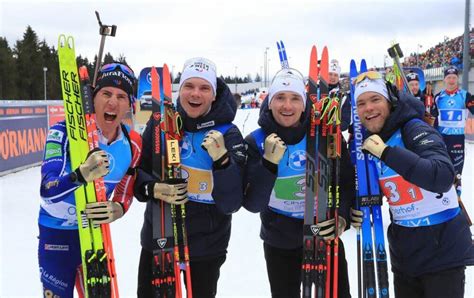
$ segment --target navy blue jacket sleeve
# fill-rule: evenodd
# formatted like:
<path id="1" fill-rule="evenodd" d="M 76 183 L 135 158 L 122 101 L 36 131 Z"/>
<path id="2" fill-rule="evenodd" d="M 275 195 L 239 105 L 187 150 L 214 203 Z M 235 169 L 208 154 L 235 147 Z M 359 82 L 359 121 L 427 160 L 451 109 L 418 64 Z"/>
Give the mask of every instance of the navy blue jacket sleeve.
<path id="1" fill-rule="evenodd" d="M 351 123 L 351 111 L 352 107 L 351 102 L 351 96 L 349 92 L 347 92 L 344 97 L 345 99 L 342 105 L 341 114 L 341 131 L 346 131 L 349 127 Z"/>
<path id="2" fill-rule="evenodd" d="M 474 115 L 474 99 L 473 95 L 471 95 L 468 91 L 466 95 L 466 99 L 465 103 L 466 107 L 470 112 L 470 113 Z"/>
<path id="3" fill-rule="evenodd" d="M 152 175 L 152 127 L 153 121 L 150 119 L 147 124 L 145 129 L 142 135 L 142 153 L 140 164 L 137 170 L 137 174 L 135 183 L 134 188 L 134 195 L 139 201 L 144 202 L 150 199 L 145 194 L 145 188 L 148 183 L 152 181 L 156 180 Z"/>
<path id="4" fill-rule="evenodd" d="M 350 229 L 350 209 L 354 203 L 355 199 L 355 171 L 354 167 L 351 162 L 349 152 L 347 145 L 345 141 L 342 142 L 340 165 L 340 178 L 339 182 L 340 192 L 340 199 L 338 211 L 338 214 L 346 219 L 346 229 Z"/>
<path id="5" fill-rule="evenodd" d="M 405 179 L 410 182 L 429 191 L 439 193 L 448 191 L 451 187 L 454 181 L 455 173 L 444 142 L 440 134 L 433 128 L 424 122 L 420 120 L 406 123 L 402 131 L 403 140 L 406 148 L 396 147 L 389 147 L 384 151 L 382 159 L 386 164 Z"/>
<path id="6" fill-rule="evenodd" d="M 43 162 L 41 168 L 41 180 L 40 195 L 43 200 L 50 203 L 55 203 L 64 200 L 69 193 L 73 191 L 81 185 L 79 182 L 73 183 L 71 179 L 71 174 L 66 165 L 69 159 L 69 144 L 66 131 L 66 127 L 64 122 L 59 122 L 51 127 L 49 131 L 45 146 Z"/>
<path id="7" fill-rule="evenodd" d="M 247 160 L 244 177 L 244 183 L 245 187 L 243 204 L 244 208 L 251 212 L 255 213 L 263 211 L 268 207 L 270 196 L 277 177 L 276 173 L 273 173 L 262 164 L 262 156 L 254 139 L 250 133 L 245 139 L 247 146 Z"/>
<path id="8" fill-rule="evenodd" d="M 239 210 L 242 205 L 243 195 L 243 170 L 246 158 L 245 148 L 242 135 L 236 126 L 232 126 L 224 135 L 225 146 L 229 153 L 230 161 L 228 165 L 223 168 L 217 169 L 213 169 L 213 187 L 212 196 L 216 204 L 217 209 L 224 214 L 230 214 Z"/>

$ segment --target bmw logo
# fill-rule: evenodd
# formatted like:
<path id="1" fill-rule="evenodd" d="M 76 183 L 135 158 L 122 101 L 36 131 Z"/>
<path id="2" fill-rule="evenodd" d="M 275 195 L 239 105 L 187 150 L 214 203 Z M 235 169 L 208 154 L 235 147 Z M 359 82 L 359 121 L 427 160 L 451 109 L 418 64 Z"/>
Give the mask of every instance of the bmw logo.
<path id="1" fill-rule="evenodd" d="M 146 78 L 147 81 L 150 85 L 151 83 L 151 71 L 147 73 Z"/>
<path id="2" fill-rule="evenodd" d="M 304 170 L 306 165 L 306 152 L 302 150 L 298 150 L 296 151 L 291 153 L 290 157 L 289 158 L 289 165 L 291 169 L 296 170 Z"/>

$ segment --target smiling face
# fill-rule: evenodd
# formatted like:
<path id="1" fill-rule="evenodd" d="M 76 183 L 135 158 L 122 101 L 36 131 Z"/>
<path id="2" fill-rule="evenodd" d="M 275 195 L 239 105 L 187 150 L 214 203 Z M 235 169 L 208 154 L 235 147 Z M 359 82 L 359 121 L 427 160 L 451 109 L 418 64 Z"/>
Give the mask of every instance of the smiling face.
<path id="1" fill-rule="evenodd" d="M 446 88 L 448 91 L 452 91 L 456 89 L 458 86 L 458 76 L 455 74 L 448 74 L 444 79 L 445 84 Z"/>
<path id="2" fill-rule="evenodd" d="M 121 89 L 113 87 L 102 87 L 96 94 L 94 98 L 94 105 L 96 116 L 97 125 L 100 129 L 105 137 L 110 141 L 112 141 L 117 137 L 118 127 L 130 108 L 130 102 L 127 93 Z"/>
<path id="3" fill-rule="evenodd" d="M 180 103 L 187 115 L 192 118 L 197 118 L 206 114 L 209 112 L 213 101 L 215 101 L 215 96 L 211 84 L 207 81 L 203 79 L 194 77 L 186 80 L 182 85 L 180 89 L 179 94 Z"/>
<path id="4" fill-rule="evenodd" d="M 284 127 L 296 127 L 298 124 L 302 114 L 305 110 L 303 100 L 297 93 L 288 91 L 280 92 L 274 95 L 270 103 L 269 107 L 276 122 L 280 125 Z"/>
<path id="5" fill-rule="evenodd" d="M 410 89 L 413 94 L 417 94 L 420 88 L 419 86 L 419 82 L 415 80 L 413 80 L 409 82 L 408 81 L 408 85 Z"/>
<path id="6" fill-rule="evenodd" d="M 371 133 L 379 133 L 382 129 L 384 125 L 386 120 L 390 114 L 390 105 L 388 101 L 385 97 L 380 94 L 375 92 L 370 91 L 361 94 L 357 99 L 357 112 L 361 122 L 363 126 L 367 128 Z"/>

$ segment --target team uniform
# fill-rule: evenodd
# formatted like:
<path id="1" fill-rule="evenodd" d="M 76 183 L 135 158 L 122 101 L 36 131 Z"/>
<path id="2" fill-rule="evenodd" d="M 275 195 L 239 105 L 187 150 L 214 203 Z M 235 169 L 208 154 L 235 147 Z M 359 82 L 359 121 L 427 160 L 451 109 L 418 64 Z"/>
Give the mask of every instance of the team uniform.
<path id="1" fill-rule="evenodd" d="M 41 279 L 46 296 L 50 294 L 62 297 L 73 297 L 73 291 L 76 280 L 82 278 L 82 274 L 79 275 L 81 262 L 80 248 L 74 192 L 82 184 L 74 178 L 73 169 L 71 169 L 69 145 L 65 122 L 61 121 L 50 128 L 45 146 L 43 163 L 41 170 L 42 179 L 40 192 L 41 198 L 39 217 L 39 246 L 38 251 Z M 121 204 L 125 213 L 128 209 L 133 199 L 134 172 L 132 169 L 138 164 L 141 150 L 141 140 L 139 134 L 122 125 L 117 139 L 109 144 L 108 140 L 99 131 L 99 148 L 107 152 L 110 164 L 110 171 L 104 178 L 107 197 L 109 198 L 113 195 L 112 200 Z M 78 291 L 82 292 L 82 283 L 78 283 Z"/>
<path id="2" fill-rule="evenodd" d="M 447 90 L 443 90 L 435 96 L 435 102 L 438 110 L 437 125 L 438 130 L 442 135 L 447 147 L 449 155 L 452 161 L 457 174 L 462 174 L 464 160 L 465 136 L 464 132 L 467 116 L 467 111 L 474 115 L 474 98 L 470 93 L 461 89 L 457 89 L 451 93 Z"/>
<path id="3" fill-rule="evenodd" d="M 212 104 L 211 109 L 206 115 L 194 118 L 188 116 L 178 101 L 177 109 L 183 120 L 184 130 L 184 136 L 180 143 L 182 170 L 182 177 L 187 180 L 188 200 L 186 207 L 186 216 L 185 220 L 189 248 L 193 297 L 215 297 L 217 290 L 217 283 L 220 273 L 220 267 L 225 262 L 228 244 L 230 238 L 232 214 L 240 208 L 242 203 L 242 169 L 245 162 L 245 149 L 240 131 L 232 122 L 236 113 L 236 104 L 230 89 L 221 79 L 217 79 L 217 86 L 216 99 Z M 139 201 L 147 202 L 141 234 L 141 243 L 142 249 L 140 258 L 137 295 L 141 297 L 152 297 L 152 266 L 153 250 L 157 248 L 153 240 L 153 217 L 152 206 L 153 194 L 147 195 L 147 184 L 155 182 L 157 178 L 152 176 L 152 141 L 153 121 L 149 121 L 143 135 L 144 142 L 142 160 L 139 170 L 140 174 L 135 186 L 135 195 Z M 216 167 L 208 153 L 201 146 L 204 138 L 210 130 L 217 130 L 224 136 L 225 146 L 228 150 L 229 156 L 229 162 L 224 168 Z"/>
<path id="4" fill-rule="evenodd" d="M 392 222 L 389 227 L 388 233 L 392 270 L 394 274 L 395 293 L 397 297 L 462 297 L 464 289 L 464 272 L 465 266 L 474 264 L 474 252 L 469 228 L 466 218 L 459 208 L 455 189 L 453 185 L 454 170 L 441 136 L 436 130 L 421 120 L 424 114 L 424 108 L 418 100 L 403 93 L 399 93 L 399 99 L 392 103 L 392 110 L 378 136 L 388 145 L 377 162 L 380 186 L 389 203 Z"/>
<path id="5" fill-rule="evenodd" d="M 260 236 L 263 242 L 268 277 L 270 282 L 272 297 L 300 297 L 303 229 L 305 185 L 306 141 L 306 128 L 308 124 L 309 103 L 301 118 L 303 119 L 298 127 L 285 128 L 276 123 L 268 107 L 268 99 L 263 102 L 258 124 L 262 127 L 249 134 L 245 139 L 248 146 L 247 152 L 248 157 L 245 175 L 245 193 L 243 206 L 251 212 L 260 213 L 261 223 Z M 351 201 L 354 197 L 354 170 L 350 162 L 347 152 L 343 147 L 341 163 L 341 197 L 339 209 L 339 215 L 349 220 L 349 213 Z M 272 133 L 276 133 L 286 145 L 286 150 L 277 167 L 263 158 L 265 138 Z M 343 243 L 339 237 L 339 273 L 338 280 L 340 297 L 350 297 L 347 265 Z"/>

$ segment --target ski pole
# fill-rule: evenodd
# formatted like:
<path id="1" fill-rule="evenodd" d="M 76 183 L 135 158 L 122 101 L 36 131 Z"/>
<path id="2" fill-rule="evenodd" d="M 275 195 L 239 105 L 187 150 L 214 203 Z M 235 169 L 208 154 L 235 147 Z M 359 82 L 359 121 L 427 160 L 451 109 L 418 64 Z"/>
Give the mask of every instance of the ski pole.
<path id="1" fill-rule="evenodd" d="M 99 13 L 96 10 L 95 12 L 100 28 L 99 32 L 101 36 L 101 40 L 100 44 L 99 51 L 96 62 L 94 73 L 94 77 L 92 83 L 92 88 L 95 88 L 96 83 L 97 79 L 98 73 L 102 59 L 106 36 L 110 36 L 114 37 L 116 33 L 117 26 L 115 25 L 103 25 L 100 19 Z"/>

